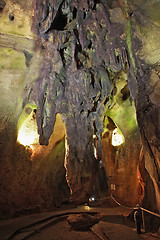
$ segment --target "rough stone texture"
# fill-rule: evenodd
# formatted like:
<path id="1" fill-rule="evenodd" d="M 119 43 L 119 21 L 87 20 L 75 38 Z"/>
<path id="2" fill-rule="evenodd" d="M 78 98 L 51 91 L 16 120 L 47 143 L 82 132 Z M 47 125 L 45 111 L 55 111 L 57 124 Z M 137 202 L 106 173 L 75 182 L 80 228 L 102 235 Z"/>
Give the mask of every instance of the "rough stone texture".
<path id="1" fill-rule="evenodd" d="M 100 137 L 103 131 L 103 118 L 105 109 L 105 105 L 111 92 L 112 82 L 109 76 L 112 71 L 114 74 L 126 69 L 129 61 L 127 49 L 126 38 L 124 34 L 126 23 L 120 8 L 117 15 L 121 17 L 120 22 L 110 21 L 109 10 L 106 3 L 97 3 L 93 1 L 72 1 L 56 2 L 48 1 L 44 3 L 41 1 L 34 1 L 34 9 L 35 13 L 33 29 L 41 41 L 41 45 L 38 47 L 43 47 L 44 56 L 41 71 L 41 76 L 35 80 L 32 86 L 29 85 L 24 102 L 34 100 L 37 106 L 37 121 L 41 144 L 47 144 L 52 131 L 57 111 L 62 114 L 64 119 L 67 131 L 67 150 L 65 162 L 67 180 L 71 190 L 71 199 L 74 201 L 86 201 L 91 194 L 95 179 L 98 162 L 94 155 L 93 142 L 93 134 L 96 134 L 98 141 L 98 160 L 101 160 L 101 142 Z"/>
<path id="2" fill-rule="evenodd" d="M 3 8 L 4 8 L 6 4 L 4 0 L 1 0 L 0 3 L 0 9 L 3 10 Z"/>
<path id="3" fill-rule="evenodd" d="M 1 175 L 1 197 L 1 216 L 10 216 L 15 215 L 20 212 L 25 212 L 26 208 L 37 208 L 38 210 L 47 209 L 51 209 L 58 206 L 63 202 L 69 201 L 69 192 L 65 177 L 64 159 L 65 155 L 65 141 L 64 136 L 65 132 L 65 128 L 60 119 L 56 119 L 58 120 L 55 124 L 54 130 L 52 135 L 48 146 L 41 146 L 38 144 L 32 145 L 32 147 L 26 148 L 18 143 L 13 147 L 15 148 L 13 152 L 12 161 L 5 162 L 3 168 L 3 175 Z"/>
<path id="4" fill-rule="evenodd" d="M 108 103 L 108 108 L 105 114 L 106 115 L 105 126 L 104 131 L 102 137 L 102 159 L 104 167 L 105 167 L 109 193 L 114 195 L 121 199 L 121 201 L 129 206 L 134 206 L 138 203 L 142 202 L 144 195 L 144 190 L 141 181 L 142 179 L 141 172 L 143 170 L 138 168 L 140 155 L 141 143 L 139 131 L 136 119 L 136 114 L 134 104 L 131 102 L 130 95 L 128 88 L 126 86 L 126 82 L 123 74 L 123 79 L 115 79 L 115 85 L 116 91 L 113 98 Z M 112 146 L 113 130 L 117 127 L 120 129 L 123 135 L 124 139 L 124 143 L 119 146 Z M 122 78 L 120 75 L 119 78 Z"/>
<path id="5" fill-rule="evenodd" d="M 68 223 L 70 224 L 72 229 L 82 231 L 86 230 L 85 231 L 89 230 L 92 226 L 100 221 L 101 216 L 97 214 L 93 215 L 93 216 L 87 213 L 81 213 L 83 214 L 78 214 L 70 215 L 67 219 Z"/>
<path id="6" fill-rule="evenodd" d="M 160 211 L 160 205 L 159 198 L 160 194 L 159 187 L 160 170 L 159 159 L 159 99 L 159 94 L 157 94 L 159 90 L 159 61 L 160 57 L 159 52 L 159 45 L 160 27 L 158 18 L 159 14 L 158 7 L 159 9 L 159 1 L 147 1 L 143 8 L 141 4 L 144 2 L 142 1 L 136 2 L 137 6 L 131 17 L 132 33 L 131 31 L 132 39 L 132 50 L 135 54 L 134 58 L 135 60 L 135 67 L 136 65 L 135 73 L 137 81 L 136 82 L 137 89 L 136 90 L 136 104 L 137 118 L 142 138 L 144 149 L 144 153 L 145 169 L 150 175 L 146 174 L 146 197 L 144 203 L 151 209 Z M 151 187 L 151 182 L 155 192 L 151 195 L 148 191 Z M 134 3 L 130 2 L 130 7 L 134 9 Z"/>
<path id="7" fill-rule="evenodd" d="M 39 69 L 43 56 L 37 53 L 32 60 L 34 40 L 34 35 L 31 31 L 32 18 L 33 10 L 31 1 L 26 3 L 20 3 L 7 0 L 6 5 L 0 15 L 0 76 L 0 93 L 1 97 L 0 106 L 0 217 L 4 217 L 15 216 L 16 212 L 23 213 L 32 209 L 39 210 L 46 209 L 50 209 L 57 206 L 61 203 L 69 200 L 69 192 L 65 177 L 64 159 L 65 157 L 65 126 L 60 115 L 55 116 L 57 119 L 54 128 L 54 132 L 50 138 L 48 146 L 42 146 L 35 144 L 28 148 L 21 145 L 16 141 L 21 119 L 23 124 L 22 115 L 26 116 L 31 113 L 25 105 L 23 110 L 22 97 L 25 85 L 33 81 L 33 77 L 39 76 Z M 9 18 L 9 12 L 14 12 L 14 19 L 12 22 Z M 37 125 L 35 121 L 35 126 Z"/>

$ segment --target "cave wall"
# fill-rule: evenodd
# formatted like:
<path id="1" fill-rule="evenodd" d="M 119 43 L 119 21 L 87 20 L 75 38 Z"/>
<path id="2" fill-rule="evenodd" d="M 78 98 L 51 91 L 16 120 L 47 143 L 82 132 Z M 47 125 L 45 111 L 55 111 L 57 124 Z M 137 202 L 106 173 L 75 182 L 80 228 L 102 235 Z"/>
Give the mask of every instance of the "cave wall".
<path id="1" fill-rule="evenodd" d="M 0 27 L 1 35 L 0 40 L 0 53 L 1 57 L 0 70 L 1 99 L 0 114 L 1 121 L 0 140 L 0 154 L 1 182 L 0 194 L 1 196 L 1 214 L 4 211 L 5 214 L 5 204 L 8 211 L 11 199 L 7 196 L 11 189 L 7 189 L 10 184 L 10 174 L 13 169 L 13 158 L 14 146 L 16 138 L 16 131 L 18 119 L 21 111 L 22 100 L 21 96 L 23 92 L 24 84 L 24 78 L 26 71 L 25 57 L 20 44 L 20 51 L 18 42 L 23 43 L 24 38 L 19 39 L 19 37 L 11 34 L 14 28 L 18 36 L 19 29 L 9 18 L 10 9 L 14 9 L 12 2 L 7 2 L 3 10 L 1 8 L 0 17 Z M 21 15 L 20 19 L 15 19 L 21 23 L 22 11 L 20 11 Z M 15 49 L 13 46 L 15 43 Z"/>
<path id="2" fill-rule="evenodd" d="M 17 214 L 31 213 L 39 211 L 43 209 L 50 209 L 57 206 L 61 203 L 69 200 L 69 192 L 65 177 L 64 159 L 65 157 L 65 126 L 60 115 L 56 114 L 56 120 L 54 130 L 49 142 L 48 146 L 42 146 L 38 143 L 31 146 L 24 146 L 16 141 L 20 128 L 26 118 L 28 117 L 32 110 L 31 106 L 36 103 L 33 102 L 27 105 L 23 106 L 23 97 L 24 87 L 32 80 L 33 76 L 39 75 L 38 71 L 40 62 L 43 56 L 36 57 L 36 62 L 34 56 L 34 44 L 35 40 L 33 32 L 31 31 L 33 11 L 32 1 L 27 1 L 25 4 L 20 1 L 6 1 L 6 6 L 4 3 L 0 12 L 0 89 L 1 98 L 0 105 L 0 217 L 6 217 L 17 216 Z M 34 126 L 37 126 L 36 120 L 33 118 Z M 35 64 L 31 64 L 32 57 Z"/>
<path id="3" fill-rule="evenodd" d="M 108 103 L 108 107 L 106 109 L 104 125 L 104 131 L 102 135 L 102 159 L 104 167 L 105 167 L 109 193 L 118 198 L 125 204 L 129 206 L 135 206 L 138 202 L 139 204 L 142 202 L 144 195 L 144 190 L 141 181 L 142 178 L 141 173 L 141 169 L 139 169 L 139 162 L 141 149 L 142 145 L 138 126 L 136 116 L 136 110 L 133 102 L 130 97 L 130 92 L 127 86 L 127 78 L 126 73 L 120 73 L 114 80 L 114 91 L 112 91 L 112 97 Z M 123 141 L 120 145 L 113 142 L 115 129 L 119 129 L 119 134 L 121 133 L 123 137 Z"/>
<path id="4" fill-rule="evenodd" d="M 136 86 L 135 97 L 136 95 L 136 105 L 137 119 L 139 126 L 142 140 L 143 144 L 144 157 L 146 176 L 146 197 L 144 203 L 147 206 L 151 209 L 160 211 L 159 198 L 159 152 L 159 99 L 158 95 L 159 89 L 159 62 L 160 58 L 159 51 L 159 45 L 158 40 L 160 35 L 159 14 L 158 10 L 160 5 L 158 1 L 147 1 L 143 7 L 143 1 L 141 1 L 132 3 L 132 1 L 128 1 L 130 7 L 133 11 L 131 16 L 130 21 L 132 27 L 131 32 L 133 57 L 135 64 Z M 154 194 L 149 194 L 150 191 L 152 193 L 151 186 L 154 186 Z"/>

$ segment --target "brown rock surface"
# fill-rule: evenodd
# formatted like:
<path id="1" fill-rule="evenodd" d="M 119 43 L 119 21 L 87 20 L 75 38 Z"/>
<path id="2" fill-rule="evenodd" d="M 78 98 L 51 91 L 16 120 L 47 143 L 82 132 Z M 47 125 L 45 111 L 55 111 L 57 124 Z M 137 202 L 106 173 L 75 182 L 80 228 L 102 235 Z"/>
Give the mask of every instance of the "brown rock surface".
<path id="1" fill-rule="evenodd" d="M 93 225 L 100 221 L 100 215 L 93 215 L 93 216 L 87 213 L 84 213 L 80 214 L 75 214 L 70 215 L 67 219 L 68 223 L 70 224 L 72 229 L 77 230 L 86 231 L 90 229 Z"/>

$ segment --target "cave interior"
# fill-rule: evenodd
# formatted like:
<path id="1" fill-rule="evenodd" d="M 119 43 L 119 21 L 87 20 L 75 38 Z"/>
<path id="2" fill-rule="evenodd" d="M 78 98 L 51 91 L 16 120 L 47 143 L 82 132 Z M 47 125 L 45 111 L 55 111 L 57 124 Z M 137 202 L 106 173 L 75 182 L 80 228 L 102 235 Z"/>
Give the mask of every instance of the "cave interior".
<path id="1" fill-rule="evenodd" d="M 39 211 L 51 210 L 64 204 L 84 204 L 90 199 L 100 199 L 112 195 L 125 205 L 133 207 L 138 204 L 152 211 L 160 213 L 160 81 L 160 4 L 159 0 L 30 0 L 26 1 L 14 0 L 0 0 L 0 165 L 0 218 L 9 218 L 25 208 L 38 207 Z"/>

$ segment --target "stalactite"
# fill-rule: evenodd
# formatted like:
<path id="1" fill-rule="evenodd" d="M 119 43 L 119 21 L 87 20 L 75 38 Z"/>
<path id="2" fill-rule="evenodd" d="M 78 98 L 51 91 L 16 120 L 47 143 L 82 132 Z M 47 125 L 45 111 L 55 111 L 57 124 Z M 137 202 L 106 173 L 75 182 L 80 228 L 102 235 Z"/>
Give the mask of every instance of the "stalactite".
<path id="1" fill-rule="evenodd" d="M 83 201 L 90 196 L 96 175 L 96 167 L 101 157 L 101 134 L 103 130 L 104 105 L 112 89 L 112 83 L 107 72 L 111 71 L 115 73 L 126 70 L 129 59 L 127 53 L 127 45 L 125 39 L 120 39 L 120 35 L 125 31 L 125 23 L 113 23 L 110 21 L 109 10 L 106 6 L 98 1 L 71 1 L 67 0 L 63 1 L 50 1 L 34 0 L 34 18 L 33 29 L 42 45 L 37 48 L 43 47 L 44 57 L 43 64 L 41 68 L 41 75 L 27 89 L 24 102 L 34 100 L 37 106 L 37 117 L 38 129 L 41 144 L 47 144 L 53 129 L 56 113 L 61 113 L 65 122 L 67 130 L 67 142 L 69 151 L 66 155 L 65 165 L 67 172 L 67 178 L 72 194 L 72 199 L 76 201 Z M 93 145 L 93 133 L 97 136 L 98 141 L 97 148 L 98 160 L 95 159 Z M 83 196 L 79 197 L 79 192 L 84 188 Z"/>

